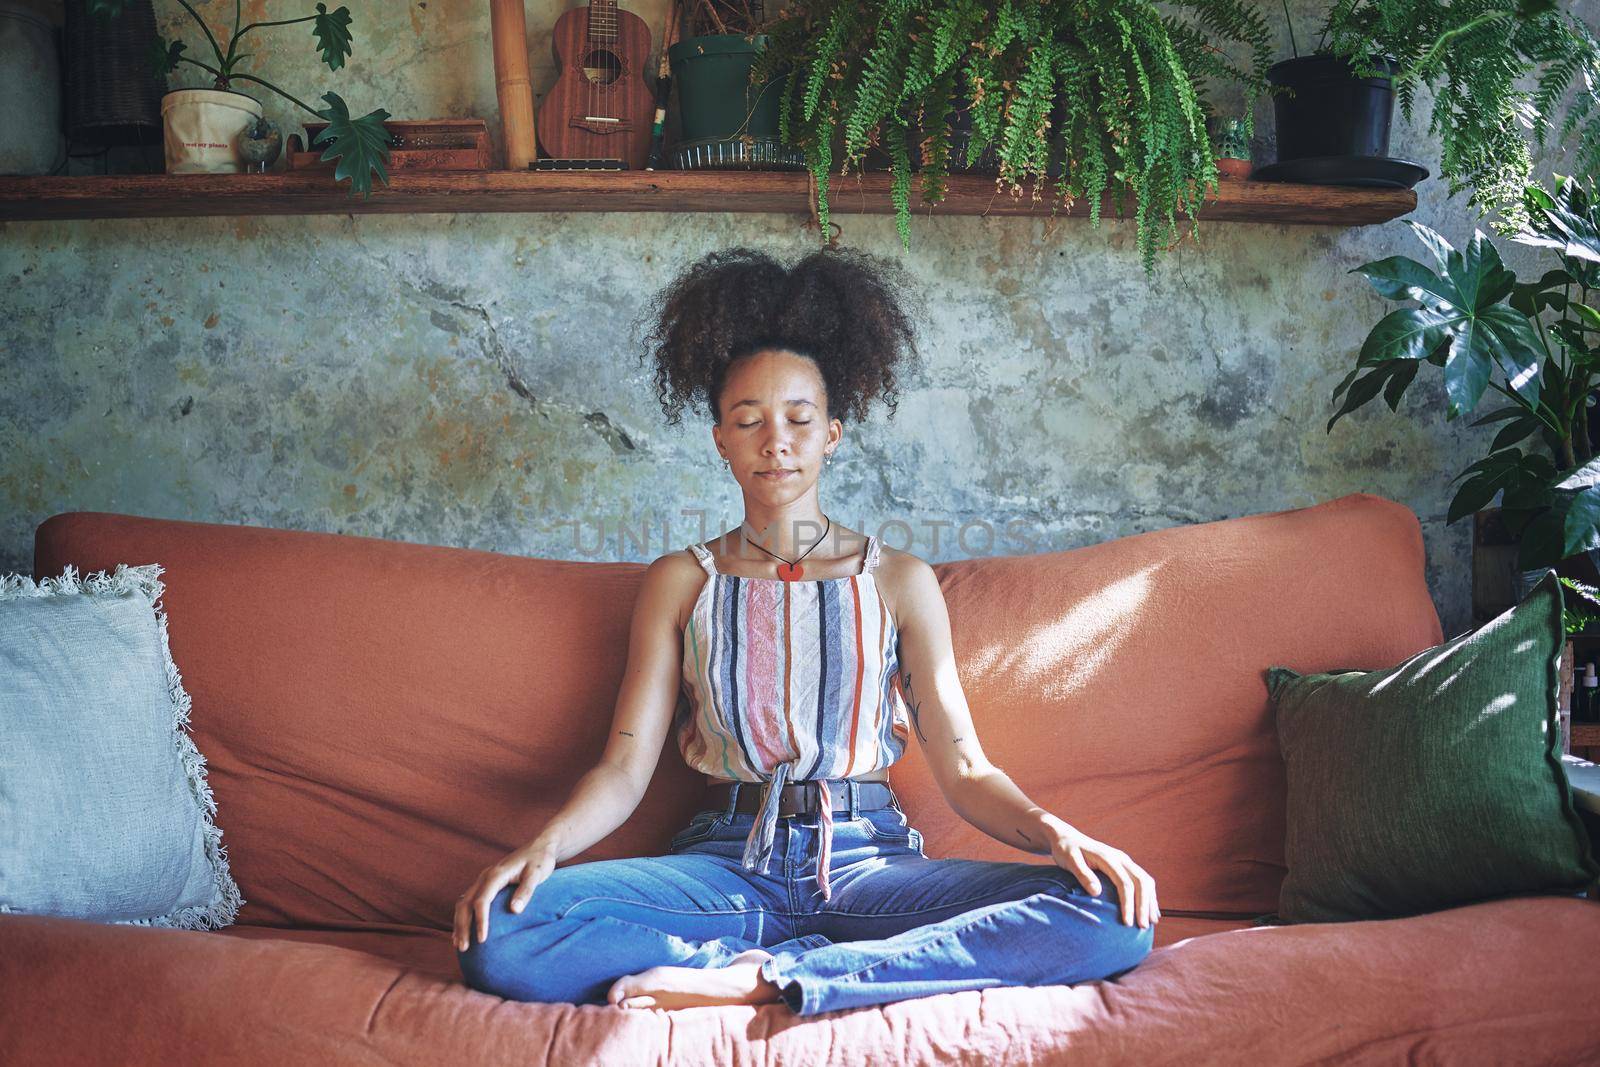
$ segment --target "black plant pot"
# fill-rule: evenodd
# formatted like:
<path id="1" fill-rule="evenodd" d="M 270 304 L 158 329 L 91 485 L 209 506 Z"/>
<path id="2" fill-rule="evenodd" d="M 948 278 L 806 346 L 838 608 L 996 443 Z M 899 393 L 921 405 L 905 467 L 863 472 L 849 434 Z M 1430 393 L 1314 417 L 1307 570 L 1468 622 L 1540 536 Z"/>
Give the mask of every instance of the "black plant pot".
<path id="1" fill-rule="evenodd" d="M 1268 69 L 1267 78 L 1272 85 L 1285 87 L 1290 91 L 1273 94 L 1278 162 L 1314 157 L 1345 156 L 1387 157 L 1393 106 L 1393 75 L 1400 68 L 1393 60 L 1381 59 L 1374 62 L 1386 74 L 1357 79 L 1344 59 L 1332 55 L 1319 54 L 1282 60 Z"/>

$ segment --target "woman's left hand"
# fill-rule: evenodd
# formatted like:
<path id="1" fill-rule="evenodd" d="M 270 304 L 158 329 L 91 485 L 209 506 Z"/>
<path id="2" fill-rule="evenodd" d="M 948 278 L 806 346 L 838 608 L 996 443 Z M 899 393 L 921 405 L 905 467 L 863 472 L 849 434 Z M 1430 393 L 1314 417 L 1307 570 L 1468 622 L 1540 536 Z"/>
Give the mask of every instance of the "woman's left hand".
<path id="1" fill-rule="evenodd" d="M 1161 914 L 1156 898 L 1154 878 L 1124 852 L 1090 837 L 1063 821 L 1057 820 L 1046 830 L 1055 863 L 1072 873 L 1089 893 L 1099 896 L 1101 883 L 1090 867 L 1103 872 L 1117 887 L 1123 922 L 1131 925 L 1136 915 L 1141 929 L 1159 921 Z"/>

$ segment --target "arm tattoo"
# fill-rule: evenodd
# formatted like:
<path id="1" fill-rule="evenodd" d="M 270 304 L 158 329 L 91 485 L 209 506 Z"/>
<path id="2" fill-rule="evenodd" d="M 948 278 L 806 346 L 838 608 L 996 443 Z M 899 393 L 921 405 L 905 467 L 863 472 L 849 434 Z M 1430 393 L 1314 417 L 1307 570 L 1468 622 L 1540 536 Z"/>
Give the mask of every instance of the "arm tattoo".
<path id="1" fill-rule="evenodd" d="M 1031 838 L 1020 828 L 1016 828 L 1015 831 L 1018 835 L 1031 846 L 1037 848 L 1038 844 Z"/>
<path id="2" fill-rule="evenodd" d="M 911 676 L 909 671 L 903 671 L 901 675 L 903 687 L 907 696 L 911 720 L 921 743 L 926 744 L 927 739 L 920 726 L 920 705 L 911 690 Z"/>
<path id="3" fill-rule="evenodd" d="M 633 737 L 635 735 L 630 732 L 623 730 L 618 732 L 625 736 Z"/>

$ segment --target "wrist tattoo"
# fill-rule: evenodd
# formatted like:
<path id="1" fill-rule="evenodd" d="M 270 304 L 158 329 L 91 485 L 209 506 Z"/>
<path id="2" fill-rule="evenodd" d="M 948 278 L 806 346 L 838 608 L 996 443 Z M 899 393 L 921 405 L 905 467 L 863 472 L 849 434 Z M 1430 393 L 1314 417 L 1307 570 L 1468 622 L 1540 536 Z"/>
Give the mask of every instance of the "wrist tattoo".
<path id="1" fill-rule="evenodd" d="M 618 732 L 624 736 L 632 737 L 635 735 L 630 732 L 623 730 L 621 730 Z"/>

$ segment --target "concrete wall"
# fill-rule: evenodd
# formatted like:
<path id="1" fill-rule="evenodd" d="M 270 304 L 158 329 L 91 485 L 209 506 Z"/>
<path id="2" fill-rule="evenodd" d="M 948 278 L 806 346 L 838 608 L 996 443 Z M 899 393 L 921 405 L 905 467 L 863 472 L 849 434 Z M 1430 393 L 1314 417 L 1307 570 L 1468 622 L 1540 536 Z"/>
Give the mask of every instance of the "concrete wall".
<path id="1" fill-rule="evenodd" d="M 30 569 L 33 528 L 55 512 L 80 509 L 350 533 L 553 557 L 645 560 L 739 521 L 740 499 L 699 419 L 667 429 L 629 327 L 651 293 L 697 255 L 736 242 L 792 253 L 814 242 L 794 215 L 463 214 L 11 223 L 0 231 L 0 572 Z M 917 218 L 910 255 L 901 254 L 891 218 L 839 217 L 847 244 L 904 257 L 928 296 L 923 372 L 906 383 L 898 415 L 851 427 L 824 484 L 823 507 L 852 526 L 905 522 L 919 535 L 909 549 L 933 561 L 990 551 L 981 543 L 932 542 L 930 523 L 1020 525 L 1032 543 L 1000 542 L 992 551 L 1040 551 L 1088 544 L 1150 529 L 1311 504 L 1357 490 L 1406 503 L 1423 521 L 1430 587 L 1449 635 L 1469 627 L 1470 524 L 1444 525 L 1453 475 L 1484 452 L 1493 430 L 1445 422 L 1439 373 L 1427 367 L 1396 415 L 1379 401 L 1325 433 L 1332 392 L 1371 326 L 1390 308 L 1351 267 L 1395 253 L 1427 258 L 1401 221 L 1355 229 L 1216 223 L 1143 275 L 1129 222 Z M 352 0 L 354 53 L 344 72 L 321 69 L 307 25 L 257 31 L 255 71 L 308 102 L 338 90 L 357 115 L 382 105 L 397 119 L 478 114 L 499 134 L 486 2 L 415 0 L 405 6 Z M 1472 235 L 1473 215 L 1430 178 L 1415 215 L 1460 244 Z M 565 4 L 529 3 L 530 47 L 538 90 L 554 81 L 547 32 Z M 1424 105 L 1409 123 L 1397 113 L 1391 152 L 1438 169 Z M 176 3 L 157 0 L 158 22 L 201 56 L 205 42 Z M 1532 250 L 1504 243 L 1506 260 L 1527 277 L 1544 267 Z M 1272 160 L 1270 108 L 1258 106 L 1257 162 Z M 1303 52 L 1321 4 L 1292 4 Z M 307 116 L 262 89 L 269 116 L 290 125 Z M 245 21 L 301 13 L 254 0 Z M 202 4 L 216 27 L 232 26 L 232 4 Z M 629 4 L 660 31 L 662 2 Z M 191 66 L 172 87 L 205 84 Z"/>

